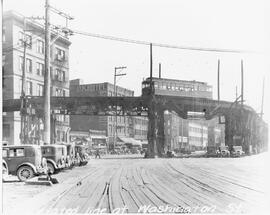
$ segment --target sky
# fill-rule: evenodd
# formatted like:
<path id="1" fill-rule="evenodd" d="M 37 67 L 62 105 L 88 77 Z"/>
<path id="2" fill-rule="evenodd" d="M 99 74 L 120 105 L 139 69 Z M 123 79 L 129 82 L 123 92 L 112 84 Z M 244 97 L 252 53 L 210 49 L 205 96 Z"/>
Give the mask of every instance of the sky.
<path id="1" fill-rule="evenodd" d="M 204 81 L 213 86 L 213 98 L 217 98 L 217 62 L 220 58 L 221 99 L 231 101 L 235 100 L 237 87 L 240 96 L 241 82 L 241 59 L 244 63 L 244 97 L 246 104 L 251 105 L 256 111 L 260 112 L 262 96 L 262 83 L 265 76 L 265 100 L 264 105 L 265 119 L 270 122 L 269 86 L 270 56 L 270 18 L 267 12 L 270 8 L 265 0 L 132 0 L 50 0 L 50 4 L 54 7 L 73 16 L 75 19 L 69 22 L 69 28 L 73 30 L 157 43 L 162 43 L 171 45 L 210 48 L 245 50 L 245 53 L 227 53 L 194 51 L 156 47 L 153 47 L 153 69 L 154 76 L 158 76 L 158 64 L 161 63 L 163 78 Z M 81 78 L 86 83 L 113 82 L 114 74 L 114 67 L 124 66 L 128 67 L 121 72 L 128 74 L 117 79 L 117 84 L 135 91 L 136 96 L 141 95 L 141 83 L 143 79 L 149 76 L 149 46 L 126 43 L 89 37 L 78 34 L 74 34 L 70 39 L 72 43 L 70 47 L 70 79 Z M 45 0 L 4 0 L 4 10 L 14 10 L 26 16 L 43 16 Z M 65 26 L 65 20 L 57 15 L 51 13 L 51 23 Z"/>

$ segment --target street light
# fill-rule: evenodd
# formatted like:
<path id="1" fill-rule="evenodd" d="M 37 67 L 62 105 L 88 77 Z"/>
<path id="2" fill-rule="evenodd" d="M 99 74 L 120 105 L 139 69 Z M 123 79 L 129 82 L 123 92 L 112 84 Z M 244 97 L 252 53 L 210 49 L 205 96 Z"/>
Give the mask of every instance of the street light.
<path id="1" fill-rule="evenodd" d="M 124 76 L 127 74 L 125 73 L 118 73 L 117 74 L 118 70 L 122 70 L 128 68 L 124 66 L 122 67 L 115 67 L 114 70 L 114 96 L 117 97 L 116 81 L 116 77 L 119 76 Z M 115 115 L 114 126 L 115 124 L 114 129 L 114 143 L 113 148 L 115 151 L 115 147 L 117 139 L 117 105 L 115 105 Z"/>

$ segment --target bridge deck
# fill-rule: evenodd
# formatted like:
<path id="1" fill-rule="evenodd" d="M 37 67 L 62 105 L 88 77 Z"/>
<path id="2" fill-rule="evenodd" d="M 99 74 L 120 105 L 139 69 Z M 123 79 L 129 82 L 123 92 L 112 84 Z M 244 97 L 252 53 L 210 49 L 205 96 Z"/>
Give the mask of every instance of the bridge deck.
<path id="1" fill-rule="evenodd" d="M 95 115 L 99 115 L 99 111 L 101 111 L 103 116 L 105 111 L 106 112 L 112 111 L 114 106 L 122 107 L 123 111 L 128 111 L 139 112 L 146 111 L 149 105 L 149 97 L 51 97 L 51 109 L 57 109 L 66 110 L 70 114 L 78 114 Z M 212 100 L 203 98 L 179 97 L 175 96 L 155 96 L 155 101 L 158 106 L 166 109 L 173 110 L 180 113 L 190 111 L 211 113 L 219 108 L 219 112 L 227 112 L 233 110 L 237 110 L 241 109 L 241 105 L 235 105 L 231 102 L 223 101 Z M 13 99 L 9 100 L 3 100 L 3 112 L 7 112 L 20 111 L 21 103 L 20 99 Z M 43 97 L 29 97 L 27 100 L 34 108 L 42 110 L 43 108 Z M 257 115 L 253 108 L 249 106 L 245 105 L 243 107 L 245 111 L 253 114 Z M 85 111 L 81 109 L 85 108 L 84 109 L 92 107 L 91 111 Z"/>

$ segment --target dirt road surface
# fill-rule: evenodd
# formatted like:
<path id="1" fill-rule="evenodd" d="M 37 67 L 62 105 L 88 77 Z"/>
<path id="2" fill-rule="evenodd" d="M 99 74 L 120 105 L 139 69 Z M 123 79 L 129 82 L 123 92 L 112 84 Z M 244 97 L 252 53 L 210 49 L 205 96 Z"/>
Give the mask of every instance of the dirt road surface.
<path id="1" fill-rule="evenodd" d="M 16 213 L 66 213 L 151 213 L 163 212 L 168 213 L 172 212 L 203 213 L 256 213 L 269 211 L 268 196 L 269 172 L 269 163 L 268 154 L 263 154 L 241 158 L 217 158 L 151 159 L 114 157 L 101 159 L 91 159 L 87 166 L 79 167 L 61 172 L 55 176 L 60 183 L 51 187 L 27 185 L 21 182 L 3 183 L 3 205 L 5 214 Z"/>

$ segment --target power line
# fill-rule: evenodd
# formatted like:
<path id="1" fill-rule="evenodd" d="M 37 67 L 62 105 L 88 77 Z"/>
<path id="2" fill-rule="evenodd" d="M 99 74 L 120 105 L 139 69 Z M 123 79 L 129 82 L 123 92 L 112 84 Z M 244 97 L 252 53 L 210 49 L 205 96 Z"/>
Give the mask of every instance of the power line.
<path id="1" fill-rule="evenodd" d="M 225 49 L 211 48 L 194 47 L 186 46 L 182 46 L 166 44 L 149 42 L 150 41 L 145 41 L 129 39 L 125 38 L 118 37 L 105 35 L 92 33 L 79 31 L 77 30 L 71 30 L 70 29 L 71 33 L 75 33 L 87 36 L 103 39 L 112 40 L 122 42 L 137 44 L 142 45 L 149 45 L 152 43 L 152 46 L 160 47 L 165 48 L 169 48 L 186 50 L 197 51 L 216 52 L 221 52 L 240 53 L 245 53 L 250 52 L 252 51 L 242 50 Z"/>

